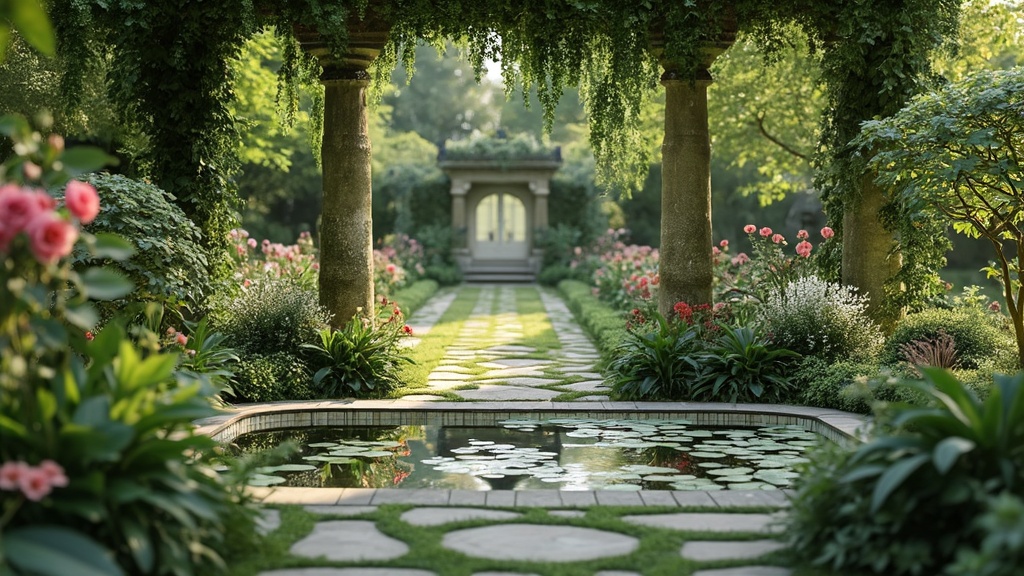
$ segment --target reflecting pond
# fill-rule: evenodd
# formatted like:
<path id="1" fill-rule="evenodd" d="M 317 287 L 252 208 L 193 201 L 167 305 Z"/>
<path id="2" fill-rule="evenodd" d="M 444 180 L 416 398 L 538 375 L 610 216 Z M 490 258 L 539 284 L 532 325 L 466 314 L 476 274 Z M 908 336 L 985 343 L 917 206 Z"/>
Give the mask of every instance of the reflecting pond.
<path id="1" fill-rule="evenodd" d="M 785 489 L 797 475 L 792 466 L 807 461 L 803 453 L 810 447 L 825 441 L 821 436 L 798 427 L 721 428 L 693 426 L 683 420 L 605 420 L 574 418 L 543 420 L 507 420 L 494 427 L 461 427 L 430 425 L 366 428 L 305 428 L 251 433 L 236 438 L 234 445 L 241 452 L 260 452 L 290 439 L 298 448 L 287 462 L 261 468 L 251 484 L 265 486 L 474 489 L 660 490 Z"/>

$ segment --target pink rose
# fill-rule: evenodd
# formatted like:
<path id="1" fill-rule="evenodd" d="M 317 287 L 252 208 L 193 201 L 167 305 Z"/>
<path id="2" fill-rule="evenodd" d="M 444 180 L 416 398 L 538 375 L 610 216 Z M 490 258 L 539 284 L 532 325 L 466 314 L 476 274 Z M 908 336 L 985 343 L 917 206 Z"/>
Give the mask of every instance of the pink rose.
<path id="1" fill-rule="evenodd" d="M 774 234 L 771 239 L 773 243 L 779 244 L 784 242 L 784 237 L 780 234 Z"/>
<path id="2" fill-rule="evenodd" d="M 41 177 L 42 173 L 42 168 L 38 165 L 32 162 L 25 162 L 22 167 L 25 178 L 29 180 L 37 180 Z"/>
<path id="3" fill-rule="evenodd" d="M 45 212 L 37 215 L 29 224 L 26 229 L 30 239 L 30 247 L 33 254 L 40 263 L 51 264 L 70 254 L 78 235 L 76 228 L 52 212 Z"/>
<path id="4" fill-rule="evenodd" d="M 759 233 L 761 236 L 766 238 L 772 235 L 772 229 L 768 227 L 764 227 L 760 229 Z"/>
<path id="5" fill-rule="evenodd" d="M 21 491 L 28 500 L 35 501 L 39 501 L 52 491 L 52 487 L 49 476 L 47 472 L 39 468 L 26 467 L 25 471 L 19 478 L 19 487 Z"/>
<path id="6" fill-rule="evenodd" d="M 42 461 L 37 468 L 43 471 L 49 480 L 49 484 L 53 487 L 63 487 L 67 486 L 69 481 L 63 468 L 57 463 L 52 460 L 47 459 Z"/>
<path id="7" fill-rule="evenodd" d="M 809 257 L 812 250 L 812 245 L 807 241 L 805 240 L 799 243 L 798 243 L 795 249 L 797 254 L 805 258 Z"/>
<path id="8" fill-rule="evenodd" d="M 717 256 L 721 254 L 721 250 L 717 247 L 712 247 L 712 254 L 713 256 Z"/>
<path id="9" fill-rule="evenodd" d="M 806 230 L 800 229 L 797 234 L 797 238 L 801 240 L 805 240 L 809 238 L 809 234 Z"/>
<path id="10" fill-rule="evenodd" d="M 725 239 L 722 239 L 719 244 L 722 249 L 723 249 L 727 248 L 729 244 L 729 240 Z"/>
<path id="11" fill-rule="evenodd" d="M 745 233 L 749 234 L 753 234 L 757 229 L 755 225 L 751 224 L 747 224 L 749 225 L 745 225 L 743 229 Z"/>
<path id="12" fill-rule="evenodd" d="M 24 462 L 19 461 L 5 462 L 0 467 L 0 490 L 17 490 L 19 485 L 21 476 L 25 473 L 28 467 Z"/>
<path id="13" fill-rule="evenodd" d="M 65 203 L 68 209 L 74 217 L 84 224 L 89 224 L 94 220 L 100 209 L 99 197 L 95 188 L 90 184 L 72 179 L 67 185 L 65 192 Z"/>
<path id="14" fill-rule="evenodd" d="M 182 333 L 179 332 L 175 337 L 176 342 L 182 346 L 186 345 L 188 341 L 188 337 Z"/>
<path id="15" fill-rule="evenodd" d="M 251 248 L 256 248 L 257 244 L 257 241 L 253 238 L 249 238 L 247 241 L 247 245 Z"/>
<path id="16" fill-rule="evenodd" d="M 394 274 L 396 271 L 396 266 L 393 264 L 388 264 L 385 269 L 388 274 Z"/>
<path id="17" fill-rule="evenodd" d="M 820 232 L 822 237 L 825 239 L 829 239 L 833 237 L 834 236 L 834 232 L 831 228 L 826 226 L 827 227 L 822 228 Z"/>
<path id="18" fill-rule="evenodd" d="M 0 195 L 0 225 L 12 236 L 25 229 L 28 223 L 33 220 L 40 211 L 42 207 L 36 193 L 26 189 L 22 189 L 12 186 L 4 186 Z"/>

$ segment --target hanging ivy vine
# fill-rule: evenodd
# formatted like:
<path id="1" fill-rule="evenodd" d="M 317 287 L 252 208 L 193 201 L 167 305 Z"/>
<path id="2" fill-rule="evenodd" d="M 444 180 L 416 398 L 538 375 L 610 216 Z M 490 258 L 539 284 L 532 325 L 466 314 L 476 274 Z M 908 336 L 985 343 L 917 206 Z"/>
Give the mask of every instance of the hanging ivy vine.
<path id="1" fill-rule="evenodd" d="M 281 95 L 287 109 L 294 110 L 299 84 L 317 85 L 318 62 L 300 50 L 294 36 L 294 25 L 317 30 L 336 56 L 345 53 L 351 24 L 366 21 L 386 25 L 390 39 L 375 63 L 377 85 L 383 87 L 399 57 L 412 69 L 416 41 L 423 40 L 439 45 L 450 39 L 461 46 L 480 75 L 487 59 L 498 61 L 508 90 L 537 90 L 548 129 L 564 87 L 578 86 L 588 115 L 599 177 L 606 185 L 628 191 L 642 183 L 650 159 L 639 128 L 641 111 L 659 87 L 659 54 L 682 80 L 693 80 L 704 71 L 705 47 L 741 29 L 771 55 L 786 42 L 788 26 L 795 22 L 812 39 L 826 77 L 830 111 L 823 122 L 819 184 L 834 224 L 840 221 L 844 199 L 856 196 L 861 161 L 847 145 L 865 119 L 887 115 L 898 109 L 929 75 L 928 60 L 932 50 L 955 37 L 959 0 L 905 0 L 896 5 L 886 0 L 823 2 L 815 0 L 480 0 L 167 0 L 155 3 L 132 0 L 53 0 L 51 5 L 69 75 L 65 85 L 74 88 L 75 74 L 91 58 L 112 58 L 111 92 L 122 114 L 138 120 L 151 141 L 151 172 L 153 181 L 173 194 L 206 234 L 208 246 L 217 247 L 232 222 L 233 193 L 228 179 L 235 166 L 235 127 L 227 107 L 233 92 L 226 64 L 250 34 L 266 26 L 274 26 L 285 45 L 286 62 L 281 70 Z M 909 250 L 924 245 L 916 239 L 934 230 L 901 216 L 898 210 L 888 220 Z M 915 285 L 923 270 L 935 267 L 935 254 L 926 254 L 894 282 Z M 322 99 L 312 116 L 322 119 Z"/>

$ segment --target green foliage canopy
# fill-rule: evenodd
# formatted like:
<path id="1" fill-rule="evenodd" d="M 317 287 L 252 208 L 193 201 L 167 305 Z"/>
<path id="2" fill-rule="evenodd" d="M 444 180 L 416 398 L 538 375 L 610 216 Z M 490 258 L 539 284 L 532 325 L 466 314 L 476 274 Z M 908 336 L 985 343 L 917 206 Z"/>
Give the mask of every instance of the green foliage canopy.
<path id="1" fill-rule="evenodd" d="M 991 242 L 996 263 L 989 273 L 1001 279 L 1008 310 L 1016 331 L 1021 359 L 1024 363 L 1024 291 L 1021 286 L 1021 276 L 1024 271 L 1024 170 L 1021 163 L 1024 156 L 1024 67 L 1001 71 L 981 71 L 941 90 L 918 96 L 905 108 L 888 119 L 867 123 L 857 143 L 866 149 L 879 151 L 870 159 L 870 166 L 878 172 L 879 181 L 899 192 L 899 198 L 910 211 L 936 210 L 952 223 L 956 231 L 974 237 L 983 237 Z"/>

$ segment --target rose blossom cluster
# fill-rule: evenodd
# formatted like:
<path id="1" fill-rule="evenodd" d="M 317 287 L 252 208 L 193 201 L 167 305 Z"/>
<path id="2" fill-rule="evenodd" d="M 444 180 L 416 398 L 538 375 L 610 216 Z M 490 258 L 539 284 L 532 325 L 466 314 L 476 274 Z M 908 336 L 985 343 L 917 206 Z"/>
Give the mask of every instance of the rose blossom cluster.
<path id="1" fill-rule="evenodd" d="M 13 491 L 20 491 L 28 500 L 39 501 L 57 487 L 66 487 L 69 481 L 62 467 L 52 460 L 44 460 L 37 466 L 31 466 L 22 461 L 5 462 L 0 467 L 0 490 Z"/>
<path id="2" fill-rule="evenodd" d="M 753 235 L 756 231 L 763 238 L 770 238 L 773 243 L 778 244 L 787 245 L 783 235 L 777 233 L 773 233 L 772 229 L 768 227 L 764 227 L 758 230 L 756 226 L 752 224 L 747 224 L 743 229 L 746 234 Z M 797 238 L 802 241 L 796 245 L 795 250 L 798 255 L 804 258 L 808 258 L 814 246 L 808 241 L 809 233 L 805 230 L 801 229 L 797 234 Z M 834 236 L 834 232 L 831 228 L 826 226 L 819 231 L 823 239 L 828 240 Z"/>
<path id="3" fill-rule="evenodd" d="M 43 264 L 51 264 L 70 254 L 78 235 L 78 228 L 58 212 L 56 200 L 43 190 L 8 184 L 0 186 L 0 252 L 7 253 L 13 240 L 21 233 L 27 237 L 29 248 L 36 260 Z M 82 224 L 90 224 L 99 212 L 99 198 L 94 186 L 78 181 L 70 181 L 65 190 L 65 206 L 72 217 Z"/>

